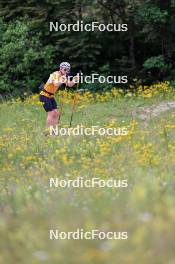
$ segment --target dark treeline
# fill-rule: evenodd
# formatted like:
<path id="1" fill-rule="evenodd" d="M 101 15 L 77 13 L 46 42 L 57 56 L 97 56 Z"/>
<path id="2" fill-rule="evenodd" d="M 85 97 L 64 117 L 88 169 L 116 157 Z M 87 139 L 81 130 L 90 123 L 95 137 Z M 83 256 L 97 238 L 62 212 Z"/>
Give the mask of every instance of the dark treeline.
<path id="1" fill-rule="evenodd" d="M 1 63 L 0 70 L 1 75 L 0 84 L 0 92 L 1 94 L 11 91 L 19 91 L 24 88 L 32 90 L 41 82 L 46 80 L 50 72 L 57 69 L 59 62 L 66 60 L 72 63 L 74 73 L 80 69 L 85 73 L 98 72 L 106 74 L 128 75 L 131 78 L 139 78 L 146 82 L 150 82 L 158 80 L 175 80 L 174 62 L 175 56 L 175 0 L 168 1 L 162 0 L 58 0 L 26 0 L 28 1 L 16 0 L 6 1 L 0 0 L 0 47 L 1 51 L 0 56 Z M 128 31 L 124 32 L 102 32 L 98 31 L 92 32 L 85 31 L 76 32 L 72 31 L 68 32 L 54 31 L 49 31 L 49 22 L 56 22 L 65 24 L 76 23 L 78 20 L 87 23 L 94 21 L 106 24 L 127 24 Z"/>

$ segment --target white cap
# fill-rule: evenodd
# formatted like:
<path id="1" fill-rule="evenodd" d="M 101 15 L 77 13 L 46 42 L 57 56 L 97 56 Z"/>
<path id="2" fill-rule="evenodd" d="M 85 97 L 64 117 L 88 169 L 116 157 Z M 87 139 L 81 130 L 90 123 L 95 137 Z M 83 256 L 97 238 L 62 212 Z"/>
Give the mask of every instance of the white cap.
<path id="1" fill-rule="evenodd" d="M 70 70 L 71 66 L 70 63 L 66 62 L 62 62 L 60 65 L 60 68 L 65 68 Z"/>

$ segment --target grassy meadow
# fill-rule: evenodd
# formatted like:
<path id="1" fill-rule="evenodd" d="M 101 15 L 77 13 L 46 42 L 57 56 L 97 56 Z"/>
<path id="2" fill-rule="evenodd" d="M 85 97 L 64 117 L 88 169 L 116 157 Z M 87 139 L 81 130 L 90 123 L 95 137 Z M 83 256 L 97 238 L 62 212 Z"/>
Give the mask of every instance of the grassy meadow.
<path id="1" fill-rule="evenodd" d="M 38 101 L 38 95 L 29 96 L 23 101 L 17 99 L 1 102 L 0 107 L 0 162 L 1 166 L 0 175 L 0 264 L 36 264 L 40 263 L 55 264 L 153 264 L 175 264 L 175 177 L 175 108 L 164 109 L 155 113 L 153 109 L 162 104 L 175 101 L 174 89 L 167 82 L 148 87 L 139 87 L 137 93 L 129 92 L 125 94 L 120 90 L 114 89 L 110 92 L 94 95 L 89 92 L 77 94 L 77 103 L 73 120 L 73 127 L 81 124 L 85 127 L 97 125 L 101 127 L 125 127 L 129 130 L 127 136 L 61 136 L 45 137 L 43 133 L 46 115 L 41 105 Z M 49 187 L 49 178 L 56 177 L 63 179 L 75 179 L 79 176 L 88 179 L 95 177 L 103 178 L 128 179 L 128 188 L 84 188 L 58 189 Z M 64 231 L 75 231 L 78 227 L 87 230 L 97 229 L 105 231 L 128 231 L 128 240 L 49 240 L 49 229 L 57 229 Z M 57 101 L 64 104 L 60 127 L 68 127 L 70 118 L 73 94 L 65 91 L 59 91 L 57 97 Z"/>

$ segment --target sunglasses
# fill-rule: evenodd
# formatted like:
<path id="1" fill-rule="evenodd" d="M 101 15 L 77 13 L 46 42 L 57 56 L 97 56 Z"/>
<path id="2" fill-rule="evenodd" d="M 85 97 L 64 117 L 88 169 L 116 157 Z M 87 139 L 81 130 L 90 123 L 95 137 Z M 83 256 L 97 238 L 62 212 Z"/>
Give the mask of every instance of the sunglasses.
<path id="1" fill-rule="evenodd" d="M 69 72 L 69 69 L 65 68 L 61 69 L 66 72 Z"/>

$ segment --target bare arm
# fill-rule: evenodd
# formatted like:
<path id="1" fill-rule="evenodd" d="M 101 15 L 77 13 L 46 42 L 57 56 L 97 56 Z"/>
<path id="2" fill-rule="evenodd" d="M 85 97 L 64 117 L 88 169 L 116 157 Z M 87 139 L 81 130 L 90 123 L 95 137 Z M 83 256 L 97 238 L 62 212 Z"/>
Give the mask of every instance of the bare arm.
<path id="1" fill-rule="evenodd" d="M 71 81 L 70 79 L 65 76 L 67 75 L 60 76 L 62 77 L 58 80 L 54 79 L 52 79 L 52 83 L 53 83 L 55 87 L 59 88 L 62 84 L 66 84 L 66 86 L 71 87 L 72 87 L 77 83 L 79 82 L 79 74 L 76 75 L 76 77 L 75 75 Z"/>
<path id="2" fill-rule="evenodd" d="M 74 76 L 72 81 L 68 80 L 67 83 L 68 88 L 69 87 L 73 87 L 75 84 L 79 83 L 79 74 L 76 74 L 78 75 Z"/>

